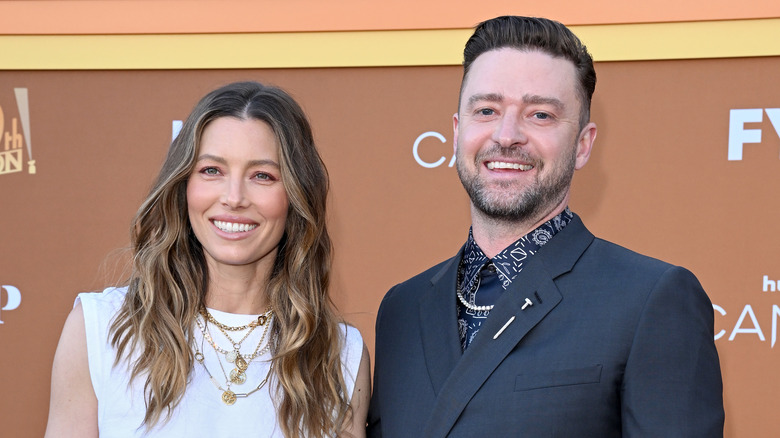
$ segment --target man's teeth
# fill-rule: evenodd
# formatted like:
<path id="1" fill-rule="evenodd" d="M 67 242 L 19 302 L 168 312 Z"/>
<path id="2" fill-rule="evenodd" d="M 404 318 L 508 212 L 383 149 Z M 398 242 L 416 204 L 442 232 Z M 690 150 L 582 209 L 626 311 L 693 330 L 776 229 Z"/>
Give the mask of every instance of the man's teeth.
<path id="1" fill-rule="evenodd" d="M 233 223 L 215 220 L 213 221 L 214 225 L 222 231 L 230 233 L 243 232 L 250 231 L 258 226 L 255 224 Z"/>
<path id="2" fill-rule="evenodd" d="M 524 171 L 530 170 L 534 167 L 532 165 L 513 163 L 502 162 L 496 161 L 491 161 L 486 164 L 487 168 L 492 170 L 495 169 L 512 169 Z"/>

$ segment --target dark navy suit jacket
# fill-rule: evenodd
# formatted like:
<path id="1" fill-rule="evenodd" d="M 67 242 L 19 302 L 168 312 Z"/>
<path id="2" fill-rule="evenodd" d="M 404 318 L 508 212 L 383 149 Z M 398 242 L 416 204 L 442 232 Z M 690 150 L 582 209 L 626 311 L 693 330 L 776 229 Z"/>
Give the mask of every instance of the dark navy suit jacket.
<path id="1" fill-rule="evenodd" d="M 470 346 L 462 354 L 457 327 L 455 288 L 458 255 L 391 289 L 382 302 L 377 316 L 374 387 L 369 414 L 368 436 L 389 438 L 434 437 L 722 437 L 724 419 L 721 372 L 713 337 L 713 308 L 697 279 L 689 271 L 636 253 L 594 237 L 577 217 L 534 255 L 498 301 Z M 514 320 L 494 339 L 495 334 L 514 316 Z M 527 297 L 533 304 L 521 310 Z"/>

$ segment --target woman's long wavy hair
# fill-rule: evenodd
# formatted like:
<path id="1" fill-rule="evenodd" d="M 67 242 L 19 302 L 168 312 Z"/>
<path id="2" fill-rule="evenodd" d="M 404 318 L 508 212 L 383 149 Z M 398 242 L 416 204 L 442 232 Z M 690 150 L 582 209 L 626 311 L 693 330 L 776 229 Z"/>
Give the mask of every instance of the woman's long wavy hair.
<path id="1" fill-rule="evenodd" d="M 148 429 L 168 418 L 181 400 L 194 364 L 191 346 L 196 316 L 205 299 L 209 275 L 202 248 L 189 224 L 186 186 L 196 161 L 201 136 L 208 123 L 220 117 L 261 120 L 272 128 L 278 143 L 282 181 L 290 203 L 286 226 L 265 292 L 274 311 L 272 368 L 275 374 L 277 419 L 286 437 L 318 437 L 338 435 L 350 412 L 341 367 L 341 332 L 328 293 L 331 264 L 331 244 L 326 225 L 327 171 L 315 147 L 310 126 L 300 106 L 283 90 L 253 82 L 229 84 L 210 93 L 196 105 L 171 147 L 153 187 L 134 218 L 131 233 L 133 261 L 127 297 L 111 328 L 111 343 L 117 350 L 116 364 L 124 357 L 131 359 L 131 379 L 145 377 L 144 394 L 147 407 L 144 424 Z"/>

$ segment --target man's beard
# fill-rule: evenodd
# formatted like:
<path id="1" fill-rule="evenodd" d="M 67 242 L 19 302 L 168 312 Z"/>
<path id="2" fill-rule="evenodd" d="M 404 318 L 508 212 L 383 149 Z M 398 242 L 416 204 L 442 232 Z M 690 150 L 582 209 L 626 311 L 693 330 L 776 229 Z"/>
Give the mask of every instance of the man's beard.
<path id="1" fill-rule="evenodd" d="M 570 186 L 576 162 L 575 148 L 571 148 L 571 153 L 561 157 L 561 163 L 542 179 L 538 177 L 545 166 L 538 160 L 530 158 L 525 152 L 515 148 L 503 149 L 497 146 L 479 154 L 474 161 L 475 173 L 471 174 L 463 165 L 461 156 L 457 156 L 456 165 L 459 177 L 474 206 L 489 218 L 502 221 L 517 222 L 536 222 L 546 215 L 564 199 Z M 518 158 L 527 163 L 534 165 L 537 177 L 533 183 L 512 189 L 517 183 L 513 181 L 493 182 L 489 188 L 479 173 L 480 166 L 488 158 L 500 161 L 504 158 Z"/>

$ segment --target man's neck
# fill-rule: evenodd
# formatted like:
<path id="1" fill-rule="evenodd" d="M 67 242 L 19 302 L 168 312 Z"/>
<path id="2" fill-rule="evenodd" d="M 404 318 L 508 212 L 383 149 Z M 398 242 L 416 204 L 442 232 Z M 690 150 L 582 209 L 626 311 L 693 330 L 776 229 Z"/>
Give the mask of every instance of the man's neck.
<path id="1" fill-rule="evenodd" d="M 568 204 L 564 203 L 540 218 L 532 218 L 522 221 L 515 221 L 492 218 L 487 216 L 472 205 L 471 207 L 472 225 L 472 234 L 476 243 L 488 258 L 492 258 L 513 243 L 519 239 L 562 212 Z"/>

